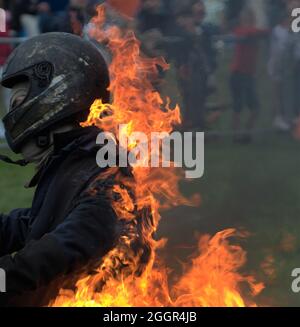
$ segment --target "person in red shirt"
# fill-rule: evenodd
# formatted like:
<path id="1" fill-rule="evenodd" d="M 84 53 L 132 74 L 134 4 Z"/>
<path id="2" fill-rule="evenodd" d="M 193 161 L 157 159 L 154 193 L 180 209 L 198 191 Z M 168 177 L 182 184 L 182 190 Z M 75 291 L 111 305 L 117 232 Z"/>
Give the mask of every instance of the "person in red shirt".
<path id="1" fill-rule="evenodd" d="M 259 38 L 267 34 L 268 30 L 260 29 L 255 27 L 256 22 L 254 13 L 248 9 L 241 13 L 239 25 L 233 31 L 236 43 L 233 60 L 231 66 L 231 73 L 230 84 L 233 102 L 233 127 L 235 131 L 240 133 L 235 136 L 234 141 L 241 143 L 247 143 L 251 141 L 251 137 L 250 132 L 254 127 L 258 117 L 259 103 L 256 91 L 256 82 L 255 77 L 258 53 L 258 42 Z M 247 133 L 241 133 L 241 131 L 241 113 L 245 106 L 250 110 L 250 116 L 246 126 Z"/>
<path id="2" fill-rule="evenodd" d="M 6 61 L 12 50 L 11 45 L 10 45 L 6 43 L 0 43 L 0 66 L 2 67 Z M 4 32 L 0 32 L 0 38 L 8 37 L 10 36 L 9 31 L 9 27 L 7 23 L 6 25 L 6 31 Z M 1 0 L 0 3 L 1 5 Z"/>

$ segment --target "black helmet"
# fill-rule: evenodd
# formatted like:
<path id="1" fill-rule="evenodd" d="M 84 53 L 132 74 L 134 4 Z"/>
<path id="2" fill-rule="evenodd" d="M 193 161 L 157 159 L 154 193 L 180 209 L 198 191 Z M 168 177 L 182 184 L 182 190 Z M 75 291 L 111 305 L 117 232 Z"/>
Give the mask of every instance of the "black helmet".
<path id="1" fill-rule="evenodd" d="M 96 97 L 105 103 L 109 102 L 109 75 L 107 66 L 102 56 L 94 44 L 75 35 L 64 33 L 47 33 L 33 38 L 18 46 L 9 57 L 4 69 L 1 83 L 4 87 L 11 88 L 17 83 L 24 81 L 29 81 L 29 92 L 21 104 L 14 108 L 4 117 L 3 122 L 5 127 L 7 141 L 14 152 L 19 153 L 20 149 L 27 140 L 36 136 L 42 135 L 53 126 L 67 119 L 74 119 L 81 113 L 86 114 Z"/>

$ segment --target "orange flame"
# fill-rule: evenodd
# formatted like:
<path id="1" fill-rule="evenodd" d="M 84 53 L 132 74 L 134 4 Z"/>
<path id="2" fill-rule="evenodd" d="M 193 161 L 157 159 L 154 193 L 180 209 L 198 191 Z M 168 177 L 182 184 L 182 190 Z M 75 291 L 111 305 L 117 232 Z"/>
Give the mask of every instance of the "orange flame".
<path id="1" fill-rule="evenodd" d="M 233 229 L 221 232 L 213 237 L 203 237 L 199 240 L 198 251 L 181 277 L 175 282 L 170 282 L 170 271 L 156 254 L 165 244 L 167 240 L 156 241 L 152 236 L 158 227 L 160 219 L 160 210 L 179 205 L 194 205 L 199 203 L 199 195 L 188 200 L 179 193 L 179 182 L 182 178 L 181 172 L 175 169 L 133 167 L 133 179 L 122 176 L 117 168 L 112 168 L 98 178 L 104 178 L 114 174 L 116 183 L 111 192 L 119 197 L 111 197 L 113 207 L 117 215 L 128 222 L 127 234 L 121 237 L 116 247 L 104 257 L 95 274 L 84 276 L 78 280 L 76 292 L 62 289 L 59 295 L 50 305 L 55 306 L 203 306 L 236 306 L 255 305 L 252 301 L 243 299 L 240 288 L 244 282 L 250 286 L 252 296 L 262 291 L 263 285 L 255 282 L 254 278 L 242 275 L 237 271 L 244 265 L 246 258 L 245 252 L 238 246 L 229 244 L 228 238 L 238 235 Z M 111 82 L 110 90 L 113 95 L 112 104 L 104 104 L 99 100 L 95 101 L 86 122 L 82 124 L 83 127 L 95 125 L 105 131 L 119 135 L 118 125 L 127 124 L 127 128 L 120 132 L 128 136 L 135 131 L 143 132 L 149 137 L 152 132 L 172 132 L 175 125 L 181 124 L 180 107 L 170 109 L 169 100 L 163 100 L 160 94 L 153 86 L 153 82 L 158 76 L 158 67 L 165 69 L 169 67 L 162 58 L 151 59 L 144 57 L 140 50 L 140 44 L 132 31 L 123 32 L 116 26 L 107 27 L 105 20 L 105 6 L 98 6 L 98 16 L 93 19 L 94 28 L 92 32 L 94 38 L 107 45 L 112 57 L 110 65 Z M 142 221 L 141 230 L 137 230 L 138 221 Z M 142 259 L 148 249 L 147 261 Z M 136 144 L 128 144 L 128 148 L 134 148 Z M 135 250 L 133 244 L 142 245 Z"/>

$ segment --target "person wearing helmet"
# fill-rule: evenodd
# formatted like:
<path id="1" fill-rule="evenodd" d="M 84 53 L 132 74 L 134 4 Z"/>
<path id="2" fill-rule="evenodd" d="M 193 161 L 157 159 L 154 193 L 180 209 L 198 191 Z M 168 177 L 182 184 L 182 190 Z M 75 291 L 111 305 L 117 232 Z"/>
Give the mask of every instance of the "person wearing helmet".
<path id="1" fill-rule="evenodd" d="M 19 306 L 45 306 L 55 297 L 66 280 L 70 281 L 80 271 L 94 260 L 98 260 L 113 248 L 120 234 L 119 220 L 112 208 L 110 200 L 104 195 L 110 181 L 98 179 L 101 170 L 96 163 L 96 154 L 99 149 L 96 145 L 96 138 L 100 130 L 95 127 L 82 128 L 79 123 L 86 119 L 93 101 L 97 98 L 106 103 L 110 100 L 109 87 L 109 75 L 106 63 L 96 47 L 91 43 L 71 34 L 61 33 L 51 33 L 38 36 L 27 41 L 16 48 L 7 61 L 3 74 L 2 86 L 12 89 L 9 112 L 3 119 L 7 141 L 11 149 L 24 157 L 18 164 L 34 163 L 38 170 L 27 187 L 36 187 L 35 193 L 31 208 L 14 210 L 8 215 L 0 215 L 0 268 L 6 272 L 6 293 L 0 293 L 0 305 Z M 8 162 L 13 162 L 9 158 L 1 157 Z"/>

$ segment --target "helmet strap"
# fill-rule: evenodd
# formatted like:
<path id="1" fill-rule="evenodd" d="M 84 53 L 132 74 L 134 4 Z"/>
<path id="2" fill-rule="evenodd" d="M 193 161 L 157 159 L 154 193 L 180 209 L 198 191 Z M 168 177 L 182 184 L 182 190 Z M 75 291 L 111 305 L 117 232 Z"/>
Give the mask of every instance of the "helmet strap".
<path id="1" fill-rule="evenodd" d="M 23 166 L 23 167 L 28 165 L 30 163 L 26 160 L 22 160 L 14 161 L 8 157 L 0 154 L 0 160 L 7 163 L 16 165 Z"/>

